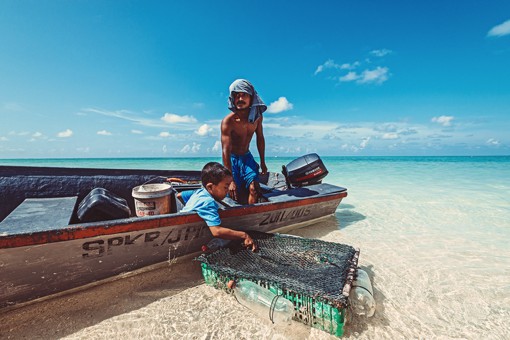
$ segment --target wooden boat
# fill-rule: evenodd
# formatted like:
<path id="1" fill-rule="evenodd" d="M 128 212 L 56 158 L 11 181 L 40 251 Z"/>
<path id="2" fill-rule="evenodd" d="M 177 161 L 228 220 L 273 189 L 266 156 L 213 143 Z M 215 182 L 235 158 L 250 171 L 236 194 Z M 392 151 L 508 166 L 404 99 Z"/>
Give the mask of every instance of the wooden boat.
<path id="1" fill-rule="evenodd" d="M 182 190 L 198 188 L 199 171 L 135 170 L 0 166 L 0 309 L 83 286 L 148 266 L 198 252 L 213 238 L 209 229 L 196 213 L 181 213 L 178 201 L 173 198 L 172 208 L 173 212 L 161 215 L 138 217 L 131 215 L 125 218 L 92 222 L 81 222 L 77 216 L 77 205 L 95 188 L 103 188 L 126 200 L 131 211 L 135 211 L 131 189 L 147 182 L 169 178 L 178 178 L 185 183 L 173 183 L 173 195 Z M 232 201 L 222 203 L 220 214 L 222 226 L 239 230 L 255 230 L 267 232 L 284 232 L 301 224 L 308 223 L 333 214 L 343 198 L 347 196 L 347 189 L 321 182 L 299 187 L 287 186 L 282 174 L 270 173 L 262 184 L 265 202 L 249 205 L 239 205 Z"/>

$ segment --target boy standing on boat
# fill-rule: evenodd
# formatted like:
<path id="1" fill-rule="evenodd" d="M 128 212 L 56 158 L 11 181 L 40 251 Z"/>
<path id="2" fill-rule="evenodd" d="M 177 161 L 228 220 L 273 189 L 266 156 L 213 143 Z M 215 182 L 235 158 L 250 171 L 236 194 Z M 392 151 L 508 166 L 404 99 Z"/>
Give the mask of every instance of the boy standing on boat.
<path id="1" fill-rule="evenodd" d="M 233 230 L 229 228 L 222 227 L 218 211 L 219 207 L 216 201 L 220 201 L 224 199 L 228 193 L 229 187 L 232 182 L 232 174 L 228 169 L 219 163 L 215 162 L 209 162 L 203 168 L 201 174 L 202 188 L 197 190 L 190 190 L 179 193 L 177 197 L 183 201 L 185 205 L 181 212 L 195 211 L 207 224 L 213 236 L 221 239 L 234 240 L 238 239 L 243 240 L 243 245 L 255 251 L 257 248 L 252 239 L 246 232 Z"/>
<path id="2" fill-rule="evenodd" d="M 265 163 L 265 141 L 262 124 L 263 119 L 262 114 L 267 108 L 250 82 L 243 79 L 238 79 L 231 84 L 229 88 L 229 95 L 228 106 L 231 111 L 223 120 L 221 124 L 222 157 L 224 166 L 231 171 L 233 175 L 233 179 L 228 191 L 230 197 L 237 201 L 242 198 L 242 193 L 248 190 L 248 195 L 247 204 L 253 204 L 258 201 L 259 193 L 259 179 L 258 174 L 259 166 L 254 159 L 249 149 L 250 143 L 254 134 L 256 134 L 257 147 L 260 158 L 260 167 L 262 175 L 267 172 L 267 167 Z"/>

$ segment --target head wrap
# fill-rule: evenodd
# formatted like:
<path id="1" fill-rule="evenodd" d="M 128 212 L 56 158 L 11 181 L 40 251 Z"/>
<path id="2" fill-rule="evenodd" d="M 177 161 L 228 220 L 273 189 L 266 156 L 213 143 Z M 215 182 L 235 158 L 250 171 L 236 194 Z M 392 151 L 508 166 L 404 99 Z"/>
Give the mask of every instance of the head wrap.
<path id="1" fill-rule="evenodd" d="M 257 93 L 252 84 L 248 81 L 244 79 L 237 79 L 230 85 L 229 90 L 230 93 L 228 101 L 228 108 L 235 113 L 236 109 L 234 102 L 234 92 L 241 92 L 249 94 L 252 98 L 250 110 L 248 117 L 248 122 L 252 123 L 261 116 L 264 111 L 266 111 L 267 107 Z"/>

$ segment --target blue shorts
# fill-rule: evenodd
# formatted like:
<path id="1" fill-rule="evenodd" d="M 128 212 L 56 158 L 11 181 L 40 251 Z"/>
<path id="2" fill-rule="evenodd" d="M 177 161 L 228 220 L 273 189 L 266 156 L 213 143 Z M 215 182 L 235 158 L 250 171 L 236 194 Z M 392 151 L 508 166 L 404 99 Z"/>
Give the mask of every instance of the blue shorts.
<path id="1" fill-rule="evenodd" d="M 259 181 L 259 166 L 254 159 L 252 154 L 248 151 L 245 155 L 239 155 L 231 154 L 231 161 L 233 178 L 236 186 L 248 189 L 250 184 L 254 181 Z"/>

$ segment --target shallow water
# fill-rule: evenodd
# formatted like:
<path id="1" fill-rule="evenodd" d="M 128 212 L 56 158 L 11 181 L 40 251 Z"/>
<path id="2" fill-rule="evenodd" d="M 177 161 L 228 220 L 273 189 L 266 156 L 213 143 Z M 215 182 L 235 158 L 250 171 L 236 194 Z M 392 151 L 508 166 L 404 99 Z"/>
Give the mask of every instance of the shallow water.
<path id="1" fill-rule="evenodd" d="M 361 249 L 360 266 L 368 272 L 372 280 L 377 307 L 375 315 L 372 319 L 351 318 L 345 328 L 345 338 L 378 339 L 432 338 L 437 339 L 510 339 L 510 246 L 510 160 L 506 158 L 430 158 L 390 158 L 368 159 L 323 158 L 330 172 L 326 182 L 347 187 L 350 195 L 340 204 L 335 215 L 319 223 L 294 231 L 296 235 L 349 244 Z M 69 299 L 97 299 L 82 316 L 78 305 L 68 306 L 63 299 L 45 312 L 47 325 L 59 324 L 63 331 L 41 334 L 43 338 L 64 337 L 68 339 L 102 338 L 117 339 L 133 338 L 180 339 L 334 339 L 330 334 L 293 322 L 291 326 L 279 327 L 253 316 L 230 296 L 203 284 L 200 278 L 199 266 L 194 265 L 169 265 L 163 269 L 107 284 L 90 291 L 65 297 Z M 15 327 L 10 332 L 0 331 L 0 337 L 31 338 L 30 328 L 24 327 L 20 309 L 3 316 Z M 110 304 L 100 305 L 112 292 L 120 296 L 114 310 Z M 269 169 L 275 171 L 287 160 L 270 159 Z M 177 283 L 167 278 L 173 275 L 184 279 Z M 52 312 L 62 318 L 48 321 Z M 34 310 L 32 319 L 37 321 L 36 306 L 29 306 Z M 72 312 L 66 321 L 66 307 Z M 74 326 L 65 330 L 65 322 Z"/>

